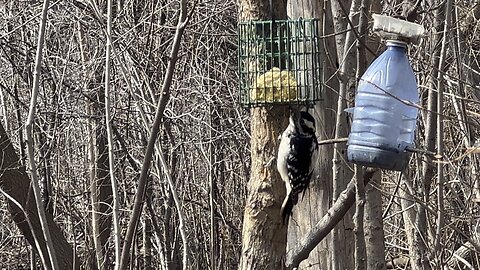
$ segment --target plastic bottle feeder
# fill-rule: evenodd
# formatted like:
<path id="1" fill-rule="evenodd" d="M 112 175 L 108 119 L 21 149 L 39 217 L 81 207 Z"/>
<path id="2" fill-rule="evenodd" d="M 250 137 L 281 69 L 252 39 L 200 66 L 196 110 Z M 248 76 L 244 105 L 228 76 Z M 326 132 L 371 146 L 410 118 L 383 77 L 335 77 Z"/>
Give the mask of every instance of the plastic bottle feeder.
<path id="1" fill-rule="evenodd" d="M 349 161 L 358 164 L 371 167 L 377 167 L 383 169 L 401 171 L 406 167 L 409 157 L 408 147 L 413 147 L 418 111 L 419 94 L 415 75 L 406 55 L 407 43 L 423 34 L 424 28 L 420 25 L 393 18 L 386 16 L 374 15 L 374 31 L 383 37 L 388 39 L 386 43 L 386 49 L 368 68 L 361 78 L 359 83 L 355 100 L 355 107 L 347 109 L 347 112 L 353 113 L 353 121 L 348 141 L 347 156 Z"/>

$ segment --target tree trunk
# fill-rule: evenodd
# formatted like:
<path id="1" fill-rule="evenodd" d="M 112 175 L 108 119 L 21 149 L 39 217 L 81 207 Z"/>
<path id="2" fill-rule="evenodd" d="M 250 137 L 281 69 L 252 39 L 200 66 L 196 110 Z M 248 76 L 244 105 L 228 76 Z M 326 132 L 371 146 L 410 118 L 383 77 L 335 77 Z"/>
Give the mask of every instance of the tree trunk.
<path id="1" fill-rule="evenodd" d="M 386 269 L 385 256 L 385 245 L 382 214 L 382 196 L 380 189 L 382 172 L 380 170 L 373 175 L 372 180 L 369 185 L 366 186 L 366 195 L 365 214 L 364 218 L 365 222 L 365 237 L 367 257 L 367 269 L 372 269 L 381 270 Z"/>
<path id="2" fill-rule="evenodd" d="M 332 194 L 332 165 L 333 147 L 330 143 L 329 145 L 323 145 L 319 147 L 319 158 L 316 170 L 310 184 L 308 191 L 303 195 L 303 199 L 299 200 L 290 222 L 288 230 L 288 252 L 295 248 L 304 237 L 318 221 L 322 219 L 327 212 L 333 201 Z M 314 114 L 317 124 L 317 128 L 316 133 L 319 140 L 332 139 L 334 133 L 335 119 L 336 103 L 338 95 L 329 89 L 338 89 L 338 80 L 329 80 L 323 89 L 322 96 L 323 100 L 316 105 Z M 296 18 L 300 17 L 309 18 L 318 18 L 327 22 L 325 23 L 320 22 L 324 27 L 321 31 L 320 35 L 324 36 L 334 32 L 332 21 L 332 14 L 328 2 L 319 1 L 307 2 L 299 0 L 295 1 L 289 1 L 289 18 Z M 323 269 L 332 269 L 332 264 L 335 259 L 333 255 L 333 241 L 330 233 L 330 237 L 319 243 L 315 249 L 311 251 L 308 259 L 303 260 L 300 265 L 300 269 L 321 265 Z M 329 78 L 336 72 L 337 56 L 334 37 L 333 35 L 324 39 L 322 45 L 324 48 L 322 56 L 322 62 L 324 78 Z M 340 257 L 344 259 L 350 254 L 354 254 L 352 249 L 341 249 L 343 253 Z M 344 238 L 337 240 L 339 244 L 344 244 Z"/>
<path id="3" fill-rule="evenodd" d="M 40 167 L 42 172 L 41 176 L 42 196 L 42 200 L 44 209 L 48 212 L 53 214 L 53 203 L 50 196 L 51 192 L 51 183 L 52 179 L 50 159 L 51 151 L 45 150 L 49 145 L 46 138 L 44 133 L 40 132 L 38 127 L 36 131 L 38 141 L 41 164 Z M 49 129 L 44 129 L 47 130 Z"/>
<path id="4" fill-rule="evenodd" d="M 402 207 L 404 224 L 409 250 L 411 269 L 418 270 L 430 269 L 428 257 L 425 244 L 421 237 L 419 228 L 425 228 L 426 226 L 422 217 L 422 213 L 420 207 L 415 207 L 414 202 L 414 198 L 412 195 L 412 181 L 406 173 L 402 177 L 404 188 L 400 188 L 401 205 Z"/>
<path id="5" fill-rule="evenodd" d="M 9 210 L 15 223 L 32 247 L 36 247 L 33 233 L 38 241 L 42 250 L 43 254 L 48 254 L 36 208 L 35 200 L 33 195 L 29 176 L 27 175 L 25 167 L 20 164 L 19 158 L 15 151 L 13 146 L 2 125 L 0 125 L 0 146 L 2 150 L 2 154 L 0 157 L 1 170 L 0 177 L 0 187 L 3 193 L 7 195 L 9 199 L 8 202 Z M 59 267 L 61 269 L 79 269 L 79 261 L 74 254 L 72 248 L 64 236 L 63 232 L 54 221 L 51 213 L 46 213 L 46 217 Z M 30 228 L 26 220 L 28 218 L 31 224 L 32 228 Z M 22 206 L 23 210 L 18 207 L 16 203 Z M 29 215 L 26 218 L 25 214 Z"/>
<path id="6" fill-rule="evenodd" d="M 281 217 L 281 205 L 285 195 L 285 185 L 277 171 L 274 160 L 276 156 L 279 143 L 278 139 L 282 131 L 287 127 L 289 114 L 286 106 L 276 105 L 256 108 L 251 109 L 251 172 L 250 179 L 247 185 L 248 193 L 244 213 L 242 236 L 242 251 L 239 269 L 284 269 L 286 249 L 286 228 Z M 286 19 L 286 0 L 271 0 L 271 9 L 268 0 L 240 0 L 240 20 L 279 19 Z"/>
<path id="7" fill-rule="evenodd" d="M 282 131 L 288 124 L 288 108 L 279 106 L 271 108 L 262 107 L 252 109 L 251 118 L 251 176 L 248 185 L 248 195 L 245 207 L 242 236 L 243 235 L 240 269 L 244 270 L 255 269 L 284 269 L 286 246 L 286 227 L 283 223 L 281 215 L 281 205 L 285 195 L 285 186 L 276 169 L 274 160 L 279 143 L 278 138 Z"/>
<path id="8" fill-rule="evenodd" d="M 336 31 L 349 29 L 344 38 L 340 35 L 336 36 L 337 46 L 337 52 L 340 72 L 337 76 L 339 83 L 339 91 L 336 111 L 335 138 L 343 138 L 348 136 L 347 116 L 344 110 L 347 106 L 347 98 L 354 96 L 356 81 L 356 63 L 355 36 L 353 32 L 352 27 L 348 22 L 349 20 L 354 26 L 358 25 L 358 13 L 360 5 L 360 0 L 346 1 L 332 1 L 332 11 L 333 15 L 332 22 Z M 348 250 L 352 245 L 348 245 L 348 239 L 353 239 L 351 217 L 351 213 L 347 213 L 346 218 L 332 231 L 333 245 L 333 269 L 346 269 L 354 268 L 353 261 L 354 250 Z M 336 200 L 347 184 L 347 179 L 351 178 L 352 174 L 348 169 L 345 163 L 345 145 L 337 144 L 334 147 L 332 170 L 333 170 L 333 199 Z"/>
<path id="9" fill-rule="evenodd" d="M 153 229 L 152 228 L 152 223 L 150 218 L 146 215 L 144 215 L 143 218 L 143 236 L 142 243 L 143 241 L 142 255 L 143 259 L 142 260 L 142 268 L 140 269 L 152 269 L 153 265 L 152 264 L 152 244 L 151 246 L 152 233 Z M 147 205 L 145 204 L 144 209 L 145 207 L 145 213 L 148 213 Z"/>
<path id="10" fill-rule="evenodd" d="M 93 237 L 96 253 L 97 263 L 98 269 L 107 269 L 111 268 L 108 253 L 108 239 L 111 233 L 112 219 L 111 213 L 112 197 L 112 193 L 111 182 L 109 176 L 109 163 L 106 130 L 104 118 L 104 91 L 98 91 L 96 95 L 96 101 L 91 103 L 92 111 L 94 120 L 94 140 L 93 147 L 95 147 L 94 158 L 95 165 L 93 178 L 91 184 L 92 220 Z"/>

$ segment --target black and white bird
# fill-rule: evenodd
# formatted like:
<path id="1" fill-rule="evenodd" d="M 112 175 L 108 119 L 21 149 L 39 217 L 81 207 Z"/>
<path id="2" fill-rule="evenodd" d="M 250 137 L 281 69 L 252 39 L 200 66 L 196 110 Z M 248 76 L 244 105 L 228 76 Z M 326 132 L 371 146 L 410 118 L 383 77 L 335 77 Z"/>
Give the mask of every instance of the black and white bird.
<path id="1" fill-rule="evenodd" d="M 289 120 L 289 125 L 282 134 L 277 159 L 277 168 L 286 186 L 286 196 L 281 207 L 283 221 L 286 225 L 291 214 L 293 207 L 297 202 L 299 194 L 303 192 L 308 188 L 315 166 L 318 154 L 318 142 L 315 133 L 315 120 L 313 116 L 307 112 L 302 111 L 291 114 Z"/>

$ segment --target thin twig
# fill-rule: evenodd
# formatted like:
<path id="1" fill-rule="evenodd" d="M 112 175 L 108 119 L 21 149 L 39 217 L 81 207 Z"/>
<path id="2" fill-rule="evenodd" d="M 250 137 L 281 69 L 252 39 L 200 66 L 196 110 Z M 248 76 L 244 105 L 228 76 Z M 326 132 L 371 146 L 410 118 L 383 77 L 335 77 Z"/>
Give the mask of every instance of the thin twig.
<path id="1" fill-rule="evenodd" d="M 170 89 L 180 46 L 180 42 L 185 28 L 188 22 L 187 4 L 186 0 L 182 0 L 180 3 L 180 12 L 177 26 L 170 55 L 170 59 L 164 79 L 161 91 L 161 96 L 158 102 L 157 108 L 153 124 L 151 130 L 138 183 L 138 187 L 134 199 L 133 209 L 129 223 L 123 247 L 120 265 L 119 269 L 123 270 L 127 268 L 133 238 L 142 209 L 146 187 L 148 182 L 148 174 L 152 158 L 164 111 L 170 96 Z M 184 249 L 187 249 L 185 242 Z M 184 268 L 189 266 L 184 264 Z"/>
<path id="2" fill-rule="evenodd" d="M 164 155 L 160 144 L 158 144 L 159 154 L 158 154 L 162 167 L 167 179 L 168 184 L 170 188 L 172 196 L 174 200 L 175 206 L 177 210 L 179 222 L 179 226 L 178 229 L 180 233 L 182 239 L 183 245 L 183 255 L 182 264 L 184 270 L 188 269 L 188 248 L 189 246 L 185 231 L 185 219 L 183 214 L 182 205 L 175 189 L 175 186 L 172 179 L 169 168 L 165 161 Z"/>
<path id="3" fill-rule="evenodd" d="M 45 260 L 45 255 L 44 255 L 42 250 L 38 239 L 36 234 L 34 233 L 34 229 L 33 225 L 31 221 L 28 217 L 28 213 L 27 212 L 21 204 L 20 202 L 19 202 L 2 189 L 0 187 L 0 194 L 1 192 L 4 196 L 18 207 L 25 217 L 27 223 L 30 230 L 31 230 L 33 239 L 34 239 L 36 249 L 40 256 L 40 259 L 43 265 L 47 265 L 47 263 Z"/>
<path id="4" fill-rule="evenodd" d="M 376 53 L 372 50 L 362 41 L 361 41 L 359 33 L 357 32 L 355 27 L 353 24 L 353 23 L 348 16 L 349 13 L 346 8 L 343 1 L 339 0 L 338 2 L 342 10 L 346 16 L 346 19 L 349 25 L 350 25 L 350 29 L 355 36 L 355 37 L 363 47 L 367 49 L 372 55 L 376 56 Z"/>
<path id="5" fill-rule="evenodd" d="M 110 95 L 110 85 L 111 63 L 111 46 L 112 48 L 111 38 L 107 39 L 106 47 L 105 80 L 105 120 L 107 133 L 109 165 L 109 170 L 112 192 L 112 202 L 113 230 L 115 250 L 115 270 L 120 266 L 121 247 L 120 244 L 120 228 L 119 211 L 120 207 L 117 182 L 115 176 L 115 164 L 114 147 L 112 127 L 112 123 L 113 117 L 111 116 Z M 107 35 L 111 37 L 112 30 L 112 0 L 108 0 L 107 5 Z"/>
<path id="6" fill-rule="evenodd" d="M 438 184 L 437 193 L 437 225 L 434 243 L 434 253 L 437 257 L 439 261 L 439 265 L 443 265 L 442 256 L 443 249 L 441 248 L 441 244 L 445 220 L 444 215 L 444 164 L 440 162 L 437 165 L 437 179 Z M 443 119 L 442 115 L 444 106 L 443 101 L 443 93 L 445 87 L 442 74 L 438 72 L 437 81 L 438 96 L 437 99 L 437 110 L 441 113 L 437 115 L 437 150 L 439 155 L 442 156 L 444 151 L 444 142 Z M 442 72 L 445 67 L 447 43 L 450 27 L 452 4 L 452 0 L 447 0 L 445 4 L 446 6 L 445 14 L 444 31 L 438 69 Z"/>
<path id="7" fill-rule="evenodd" d="M 318 141 L 318 145 L 337 144 L 335 143 L 346 143 L 348 140 L 348 138 L 339 138 L 337 139 L 330 139 Z"/>

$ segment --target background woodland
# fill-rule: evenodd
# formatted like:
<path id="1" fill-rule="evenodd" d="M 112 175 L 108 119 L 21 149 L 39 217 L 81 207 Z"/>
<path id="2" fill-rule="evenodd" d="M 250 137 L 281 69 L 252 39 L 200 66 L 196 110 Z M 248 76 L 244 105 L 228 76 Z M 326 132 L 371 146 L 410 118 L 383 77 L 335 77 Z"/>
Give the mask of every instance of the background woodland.
<path id="1" fill-rule="evenodd" d="M 408 55 L 417 77 L 421 98 L 416 145 L 427 153 L 414 153 L 407 170 L 401 173 L 385 171 L 363 174 L 370 182 L 363 188 L 362 173 L 345 160 L 346 143 L 320 145 L 321 158 L 310 188 L 296 207 L 288 227 L 280 224 L 258 228 L 258 237 L 270 242 L 268 232 L 279 229 L 281 241 L 271 243 L 272 250 L 247 249 L 248 214 L 245 208 L 255 195 L 254 183 L 256 160 L 251 160 L 252 129 L 264 109 L 247 109 L 238 104 L 236 23 L 253 9 L 266 10 L 269 1 L 168 0 L 92 1 L 82 0 L 50 1 L 45 21 L 41 1 L 0 0 L 0 145 L 2 149 L 0 183 L 0 269 L 40 269 L 44 263 L 53 269 L 51 249 L 45 244 L 39 208 L 44 209 L 59 269 L 154 269 L 278 269 L 268 261 L 251 263 L 250 259 L 279 255 L 282 269 L 300 265 L 300 269 L 480 269 L 478 158 L 472 150 L 480 131 L 479 2 L 446 0 L 392 1 L 359 0 L 343 1 L 273 0 L 274 6 L 290 18 L 320 18 L 322 22 L 324 82 L 323 100 L 314 107 L 319 140 L 348 137 L 349 119 L 343 109 L 352 106 L 357 81 L 370 62 L 384 50 L 383 43 L 370 30 L 372 12 L 403 17 L 425 26 L 426 36 L 408 48 Z M 357 202 L 331 231 L 317 226 L 331 206 L 352 204 L 355 197 Z M 36 206 L 32 178 L 39 183 L 42 206 Z M 40 66 L 35 65 L 40 35 L 44 44 Z M 36 166 L 35 175 L 31 174 L 32 163 Z M 328 216 L 324 222 L 335 224 Z M 33 136 L 28 140 L 29 126 Z M 271 140 L 270 149 L 278 142 Z M 279 209 L 281 200 L 273 205 Z"/>

